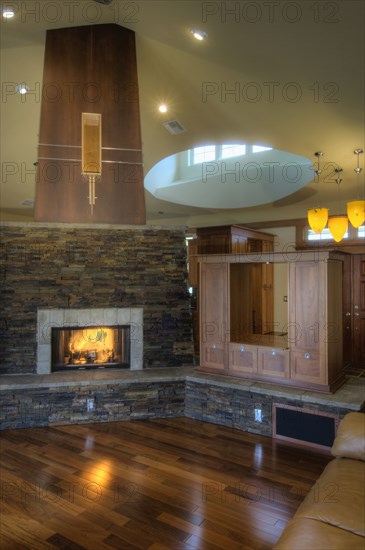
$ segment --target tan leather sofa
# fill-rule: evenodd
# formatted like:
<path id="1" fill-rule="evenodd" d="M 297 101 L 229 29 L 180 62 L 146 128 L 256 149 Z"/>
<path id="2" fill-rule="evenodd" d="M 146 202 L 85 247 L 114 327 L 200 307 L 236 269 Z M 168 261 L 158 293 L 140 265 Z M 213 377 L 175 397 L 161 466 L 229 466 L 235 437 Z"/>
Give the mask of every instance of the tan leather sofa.
<path id="1" fill-rule="evenodd" d="M 365 413 L 349 413 L 344 417 L 339 426 L 331 452 L 336 458 L 329 463 L 298 509 L 294 517 L 285 528 L 274 550 L 365 550 Z"/>

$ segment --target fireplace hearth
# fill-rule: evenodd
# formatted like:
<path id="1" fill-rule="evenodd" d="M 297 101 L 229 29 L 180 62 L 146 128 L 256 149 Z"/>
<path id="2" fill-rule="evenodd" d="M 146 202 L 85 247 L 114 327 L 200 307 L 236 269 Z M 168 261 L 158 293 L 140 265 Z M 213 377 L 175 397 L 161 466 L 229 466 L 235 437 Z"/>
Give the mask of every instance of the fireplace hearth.
<path id="1" fill-rule="evenodd" d="M 62 371 L 91 369 L 114 368 L 130 368 L 130 326 L 123 326 L 71 327 L 52 328 L 51 343 L 51 372 Z"/>

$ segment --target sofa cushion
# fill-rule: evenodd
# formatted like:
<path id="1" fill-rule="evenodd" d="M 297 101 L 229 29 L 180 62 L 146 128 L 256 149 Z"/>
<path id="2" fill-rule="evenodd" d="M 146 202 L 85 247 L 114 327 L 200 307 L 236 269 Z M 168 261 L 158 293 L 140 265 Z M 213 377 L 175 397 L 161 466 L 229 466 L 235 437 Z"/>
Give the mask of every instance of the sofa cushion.
<path id="1" fill-rule="evenodd" d="M 361 461 L 350 459 L 336 458 L 329 463 L 298 509 L 295 517 L 299 517 L 318 520 L 361 536 L 365 538 L 365 463 Z"/>
<path id="2" fill-rule="evenodd" d="M 337 457 L 343 457 L 357 459 L 365 461 L 365 414 L 353 412 L 346 415 L 341 422 L 338 428 L 337 434 L 331 450 L 332 454 Z"/>
<path id="3" fill-rule="evenodd" d="M 365 542 L 364 538 L 353 533 L 313 519 L 299 518 L 296 517 L 289 522 L 278 542 L 275 546 L 275 550 L 364 550 L 365 546 Z"/>

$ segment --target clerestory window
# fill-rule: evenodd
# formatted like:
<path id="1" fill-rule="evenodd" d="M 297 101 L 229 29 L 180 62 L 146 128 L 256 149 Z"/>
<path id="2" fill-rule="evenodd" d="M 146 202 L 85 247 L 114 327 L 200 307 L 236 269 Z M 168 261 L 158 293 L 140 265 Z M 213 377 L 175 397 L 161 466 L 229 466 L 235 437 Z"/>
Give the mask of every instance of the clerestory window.
<path id="1" fill-rule="evenodd" d="M 207 145 L 196 147 L 189 151 L 189 164 L 192 165 L 240 156 L 250 153 L 258 153 L 270 150 L 273 148 L 260 145 L 251 145 L 232 143 L 234 144 Z"/>

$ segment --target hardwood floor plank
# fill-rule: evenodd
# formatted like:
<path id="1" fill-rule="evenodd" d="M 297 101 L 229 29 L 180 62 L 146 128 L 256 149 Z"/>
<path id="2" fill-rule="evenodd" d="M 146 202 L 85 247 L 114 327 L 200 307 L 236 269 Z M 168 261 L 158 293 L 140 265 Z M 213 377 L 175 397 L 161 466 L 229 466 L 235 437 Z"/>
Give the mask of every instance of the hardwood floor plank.
<path id="1" fill-rule="evenodd" d="M 46 542 L 46 539 L 54 534 L 54 532 L 36 521 L 25 515 L 5 514 L 3 512 L 1 519 L 1 533 L 3 534 L 16 544 L 18 545 L 18 548 L 24 548 L 33 550 L 42 549 L 47 549 L 54 548 Z M 6 548 L 6 546 L 2 546 L 2 548 Z"/>
<path id="2" fill-rule="evenodd" d="M 85 547 L 80 545 L 69 539 L 57 533 L 53 535 L 49 538 L 47 542 L 51 544 L 53 549 L 55 547 L 59 549 L 66 550 L 85 550 Z"/>
<path id="3" fill-rule="evenodd" d="M 123 528 L 123 530 L 117 535 L 124 541 L 135 545 L 142 550 L 147 550 L 153 543 L 157 542 L 165 544 L 171 549 L 176 547 L 183 542 L 182 537 L 186 537 L 184 533 L 177 530 L 172 531 L 171 529 L 165 527 L 164 523 L 153 520 L 147 523 L 132 518 Z"/>
<path id="4" fill-rule="evenodd" d="M 118 550 L 139 550 L 139 547 L 135 546 L 135 545 L 128 543 L 122 540 L 121 538 L 114 534 L 110 534 L 104 541 L 110 548 L 114 548 Z"/>
<path id="5" fill-rule="evenodd" d="M 62 514 L 58 514 L 45 522 L 45 526 L 62 537 L 69 540 L 78 545 L 84 548 L 96 548 L 102 550 L 108 550 L 108 546 L 102 542 L 109 535 L 108 531 L 81 518 L 80 515 L 74 516 Z"/>
<path id="6" fill-rule="evenodd" d="M 216 544 L 206 540 L 200 536 L 192 535 L 187 542 L 189 550 L 192 548 L 195 550 L 228 550 L 227 547 Z M 254 550 L 247 546 L 243 546 L 240 550 Z"/>
<path id="7" fill-rule="evenodd" d="M 170 525 L 177 527 L 191 536 L 197 536 L 208 542 L 213 542 L 225 548 L 229 547 L 232 550 L 240 550 L 243 541 L 238 541 L 229 536 L 229 531 L 225 530 L 228 536 L 211 529 L 211 526 L 208 525 L 206 521 L 199 526 L 191 524 L 169 513 L 164 512 L 159 516 L 159 520 L 165 522 Z"/>
<path id="8" fill-rule="evenodd" d="M 174 550 L 197 550 L 198 547 L 196 546 L 194 542 L 191 544 L 187 543 L 189 542 L 186 542 L 182 543 L 178 543 L 174 548 Z M 148 548 L 148 550 L 171 550 L 171 547 L 158 543 L 154 543 L 153 545 Z"/>

